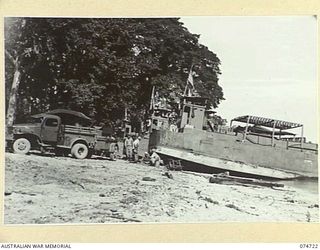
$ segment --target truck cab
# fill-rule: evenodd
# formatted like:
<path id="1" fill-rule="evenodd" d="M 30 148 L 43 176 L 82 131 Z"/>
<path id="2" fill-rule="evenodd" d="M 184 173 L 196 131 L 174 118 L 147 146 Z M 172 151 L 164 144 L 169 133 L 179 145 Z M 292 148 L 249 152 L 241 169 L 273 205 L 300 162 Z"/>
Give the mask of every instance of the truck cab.
<path id="1" fill-rule="evenodd" d="M 14 152 L 17 153 L 24 154 L 28 153 L 32 149 L 39 149 L 41 145 L 48 144 L 52 145 L 56 145 L 58 141 L 61 128 L 61 120 L 59 116 L 51 115 L 48 114 L 44 115 L 37 115 L 33 116 L 32 122 L 28 123 L 16 124 L 8 128 L 6 136 L 6 140 L 9 147 L 12 146 Z"/>
<path id="2" fill-rule="evenodd" d="M 43 143 L 50 144 L 55 144 L 59 141 L 59 137 L 61 137 L 61 119 L 59 116 L 53 115 L 45 115 L 42 120 L 40 132 L 40 138 Z"/>

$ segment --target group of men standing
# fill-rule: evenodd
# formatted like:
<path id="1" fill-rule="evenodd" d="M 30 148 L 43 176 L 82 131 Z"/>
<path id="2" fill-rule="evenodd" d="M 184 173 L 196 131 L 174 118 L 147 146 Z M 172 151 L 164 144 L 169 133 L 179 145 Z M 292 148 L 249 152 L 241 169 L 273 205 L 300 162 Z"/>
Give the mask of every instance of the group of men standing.
<path id="1" fill-rule="evenodd" d="M 135 138 L 131 135 L 127 135 L 126 137 L 125 135 L 124 146 L 124 153 L 126 157 L 126 159 L 130 162 L 139 162 L 139 154 L 138 156 L 139 150 L 139 145 L 141 138 L 140 136 L 139 136 Z M 152 148 L 150 154 L 149 153 L 145 153 L 145 157 L 149 163 L 150 165 L 154 166 L 159 167 L 162 161 L 157 153 L 155 148 Z"/>
<path id="2" fill-rule="evenodd" d="M 139 145 L 141 138 L 140 136 L 133 138 L 133 136 L 129 135 L 128 134 L 125 138 L 124 143 L 124 152 L 128 161 L 134 162 L 138 162 L 139 160 L 138 152 L 139 148 Z"/>

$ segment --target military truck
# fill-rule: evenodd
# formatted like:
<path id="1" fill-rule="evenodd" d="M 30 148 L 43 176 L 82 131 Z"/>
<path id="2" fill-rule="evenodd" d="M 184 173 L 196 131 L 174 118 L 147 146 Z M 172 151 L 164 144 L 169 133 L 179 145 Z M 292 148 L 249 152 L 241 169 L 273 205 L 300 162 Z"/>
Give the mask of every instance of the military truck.
<path id="1" fill-rule="evenodd" d="M 90 158 L 93 155 L 106 156 L 115 159 L 115 153 L 116 141 L 113 137 L 102 136 L 102 130 L 92 127 L 85 127 L 78 125 L 67 125 L 63 123 L 61 117 L 57 115 L 48 113 L 44 113 L 32 116 L 33 120 L 32 122 L 23 124 L 17 124 L 7 128 L 6 137 L 7 147 L 11 149 L 16 153 L 21 154 L 27 154 L 31 150 L 39 150 L 43 152 L 48 150 L 52 151 L 59 156 L 66 156 L 70 154 L 74 157 L 78 159 Z"/>

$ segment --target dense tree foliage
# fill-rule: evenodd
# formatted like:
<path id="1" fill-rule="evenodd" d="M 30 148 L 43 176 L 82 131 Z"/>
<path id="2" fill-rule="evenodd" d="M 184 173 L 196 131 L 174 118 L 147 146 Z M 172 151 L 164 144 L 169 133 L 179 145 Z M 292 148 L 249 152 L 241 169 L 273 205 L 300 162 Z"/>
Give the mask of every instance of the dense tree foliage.
<path id="1" fill-rule="evenodd" d="M 206 47 L 198 42 L 199 36 L 190 33 L 177 18 L 136 18 L 132 19 L 120 18 L 110 18 L 106 19 L 96 18 L 5 18 L 6 81 L 6 95 L 7 113 L 16 111 L 18 121 L 31 114 L 42 112 L 56 108 L 65 108 L 81 111 L 98 121 L 123 119 L 125 107 L 134 120 L 141 120 L 148 109 L 152 87 L 156 86 L 158 93 L 170 100 L 174 100 L 181 96 L 185 87 L 191 65 L 193 65 L 195 87 L 199 95 L 209 98 L 209 106 L 216 107 L 223 98 L 222 88 L 218 84 L 219 66 L 220 62 L 217 56 Z M 19 72 L 19 77 L 14 80 L 15 72 Z"/>

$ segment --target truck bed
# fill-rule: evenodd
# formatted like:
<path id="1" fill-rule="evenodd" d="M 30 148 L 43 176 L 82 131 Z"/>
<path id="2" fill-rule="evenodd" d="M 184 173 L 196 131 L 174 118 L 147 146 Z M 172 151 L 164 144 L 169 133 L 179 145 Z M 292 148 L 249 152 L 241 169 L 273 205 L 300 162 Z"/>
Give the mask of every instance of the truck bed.
<path id="1" fill-rule="evenodd" d="M 95 128 L 87 127 L 74 126 L 68 125 L 63 125 L 63 132 L 66 134 L 73 134 L 89 136 L 100 136 L 102 135 L 102 131 Z"/>

